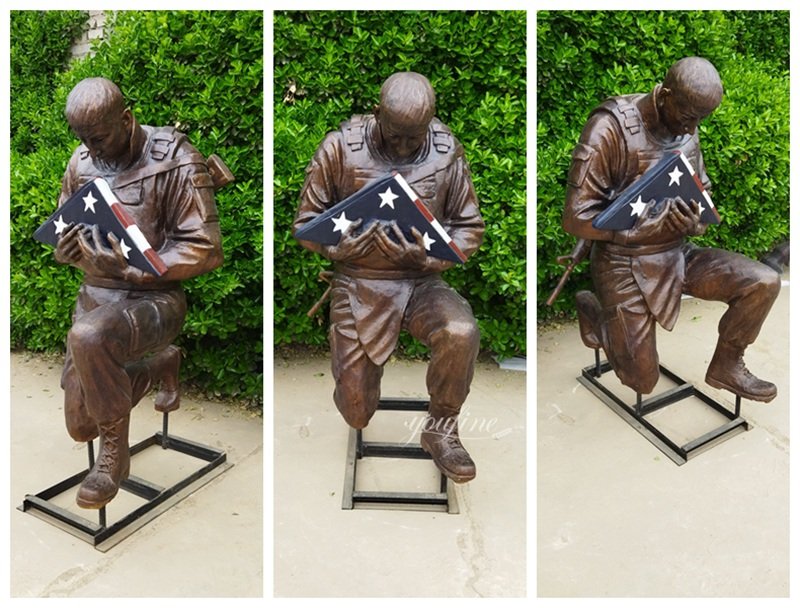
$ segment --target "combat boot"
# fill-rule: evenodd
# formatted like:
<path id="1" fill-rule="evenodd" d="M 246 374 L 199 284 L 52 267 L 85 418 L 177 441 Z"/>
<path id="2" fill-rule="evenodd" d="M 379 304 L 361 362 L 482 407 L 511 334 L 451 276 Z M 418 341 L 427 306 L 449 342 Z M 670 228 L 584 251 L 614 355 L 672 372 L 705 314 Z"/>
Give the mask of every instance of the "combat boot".
<path id="1" fill-rule="evenodd" d="M 588 347 L 594 349 L 600 349 L 602 345 L 598 334 L 601 327 L 601 306 L 596 296 L 590 291 L 583 290 L 576 293 L 576 307 L 578 315 L 579 329 L 582 341 Z"/>
<path id="2" fill-rule="evenodd" d="M 744 348 L 719 340 L 717 347 L 707 370 L 706 383 L 713 387 L 727 390 L 746 399 L 763 402 L 770 402 L 777 394 L 777 388 L 773 383 L 762 380 L 753 375 L 746 367 L 743 360 Z"/>
<path id="3" fill-rule="evenodd" d="M 461 443 L 459 437 L 457 416 L 436 416 L 429 414 L 420 437 L 420 443 L 423 450 L 431 456 L 438 469 L 447 477 L 457 483 L 465 483 L 475 478 L 476 472 L 475 464 L 466 450 Z"/>
<path id="4" fill-rule="evenodd" d="M 148 359 L 149 370 L 154 382 L 160 381 L 160 387 L 155 398 L 155 409 L 160 412 L 170 412 L 178 409 L 180 405 L 179 374 L 181 359 L 180 349 L 174 345 L 170 345 L 160 352 Z"/>
<path id="5" fill-rule="evenodd" d="M 79 488 L 76 501 L 79 507 L 89 509 L 100 509 L 113 499 L 117 494 L 121 481 L 129 477 L 130 463 L 130 456 L 128 442 L 129 416 L 125 416 L 110 423 L 100 424 L 100 446 L 98 456 L 91 470 L 84 479 Z"/>

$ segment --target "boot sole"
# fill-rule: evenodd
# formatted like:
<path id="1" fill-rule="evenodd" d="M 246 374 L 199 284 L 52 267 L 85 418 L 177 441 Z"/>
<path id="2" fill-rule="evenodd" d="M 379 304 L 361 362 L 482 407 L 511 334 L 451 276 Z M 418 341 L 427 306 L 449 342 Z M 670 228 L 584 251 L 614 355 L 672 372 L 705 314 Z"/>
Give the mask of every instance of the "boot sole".
<path id="1" fill-rule="evenodd" d="M 76 497 L 76 503 L 80 508 L 87 509 L 93 509 L 98 510 L 104 507 L 116 497 L 123 482 L 129 478 L 130 474 L 130 467 L 121 478 L 116 492 L 104 501 L 99 503 L 97 502 L 91 502 L 81 499 L 79 493 Z"/>
<path id="2" fill-rule="evenodd" d="M 104 507 L 115 498 L 118 492 L 103 502 L 99 503 L 93 502 L 88 502 L 76 497 L 76 503 L 80 508 L 87 509 L 93 509 L 98 510 Z"/>
<path id="3" fill-rule="evenodd" d="M 707 376 L 705 380 L 707 384 L 715 388 L 727 390 L 736 395 L 749 400 L 767 403 L 773 400 L 777 395 L 777 390 L 772 394 L 763 396 L 754 394 L 744 393 L 723 382 L 719 381 Z"/>

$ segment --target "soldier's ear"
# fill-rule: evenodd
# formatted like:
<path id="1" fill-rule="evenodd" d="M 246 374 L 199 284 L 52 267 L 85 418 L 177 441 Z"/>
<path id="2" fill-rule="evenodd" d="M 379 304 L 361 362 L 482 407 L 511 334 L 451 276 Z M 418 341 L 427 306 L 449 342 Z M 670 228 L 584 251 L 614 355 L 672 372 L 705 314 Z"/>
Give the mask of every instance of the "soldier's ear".
<path id="1" fill-rule="evenodd" d="M 133 123 L 133 116 L 131 110 L 127 107 L 123 112 L 121 116 L 121 120 L 123 125 L 125 129 L 130 129 Z"/>
<path id="2" fill-rule="evenodd" d="M 656 101 L 659 108 L 663 105 L 667 98 L 673 94 L 670 88 L 662 86 L 658 91 L 656 95 Z"/>

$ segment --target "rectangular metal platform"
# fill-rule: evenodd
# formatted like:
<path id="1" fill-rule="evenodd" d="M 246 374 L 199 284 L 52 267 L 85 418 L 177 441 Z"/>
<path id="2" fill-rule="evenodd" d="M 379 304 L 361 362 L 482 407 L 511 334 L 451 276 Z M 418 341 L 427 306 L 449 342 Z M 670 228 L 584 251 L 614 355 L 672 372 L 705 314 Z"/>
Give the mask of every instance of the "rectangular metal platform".
<path id="1" fill-rule="evenodd" d="M 733 412 L 660 364 L 660 373 L 676 385 L 652 397 L 642 400 L 640 395 L 636 403 L 629 404 L 600 382 L 600 376 L 612 369 L 608 362 L 601 362 L 596 354 L 596 363 L 583 369 L 577 380 L 679 466 L 685 464 L 689 459 L 734 436 L 750 428 L 749 423 L 740 416 L 740 399 L 738 396 Z M 693 397 L 724 417 L 726 422 L 682 444 L 678 444 L 649 420 L 645 417 L 668 406 Z"/>
<path id="2" fill-rule="evenodd" d="M 416 508 L 420 510 L 436 510 L 453 514 L 459 512 L 452 482 L 443 474 L 439 473 L 439 491 L 425 492 L 365 491 L 356 489 L 358 466 L 359 460 L 372 457 L 402 459 L 432 459 L 418 444 L 364 441 L 362 430 L 350 428 L 343 495 L 342 509 L 349 510 L 361 506 L 369 505 L 375 508 Z M 378 410 L 427 412 L 429 403 L 425 400 L 395 398 L 397 399 L 380 399 Z"/>
<path id="3" fill-rule="evenodd" d="M 55 503 L 53 499 L 79 485 L 88 473 L 90 467 L 36 494 L 26 496 L 23 503 L 18 509 L 48 522 L 78 538 L 93 545 L 98 551 L 106 551 L 232 466 L 226 463 L 226 453 L 173 435 L 158 432 L 129 448 L 132 457 L 154 446 L 162 450 L 172 450 L 199 460 L 204 464 L 192 473 L 167 488 L 132 475 L 120 485 L 120 492 L 128 492 L 146 501 L 111 524 L 106 524 L 105 507 L 97 511 L 99 524 Z M 90 462 L 94 457 L 90 451 Z"/>

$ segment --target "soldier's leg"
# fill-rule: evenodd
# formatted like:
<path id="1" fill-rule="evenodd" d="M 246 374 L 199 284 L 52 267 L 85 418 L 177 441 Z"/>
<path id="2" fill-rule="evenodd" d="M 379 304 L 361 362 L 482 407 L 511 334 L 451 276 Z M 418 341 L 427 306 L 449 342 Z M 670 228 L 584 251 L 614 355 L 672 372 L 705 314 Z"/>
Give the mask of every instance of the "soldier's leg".
<path id="1" fill-rule="evenodd" d="M 99 432 L 96 419 L 92 418 L 86 409 L 83 392 L 80 381 L 72 360 L 71 348 L 68 344 L 61 380 L 61 386 L 64 391 L 64 411 L 67 430 L 71 438 L 78 442 L 86 442 L 91 441 L 97 437 Z"/>
<path id="2" fill-rule="evenodd" d="M 604 350 L 611 365 L 621 382 L 640 394 L 650 394 L 659 380 L 659 359 L 656 346 L 655 321 L 642 299 L 637 298 L 626 302 L 616 303 L 603 308 L 602 315 L 604 322 L 603 342 Z"/>
<path id="3" fill-rule="evenodd" d="M 84 508 L 100 508 L 116 496 L 121 480 L 128 476 L 130 461 L 127 439 L 130 411 L 145 385 L 136 374 L 131 379 L 130 368 L 148 352 L 163 348 L 171 342 L 181 325 L 185 308 L 181 294 L 173 298 L 147 294 L 129 298 L 117 296 L 76 318 L 68 336 L 68 347 L 71 352 L 71 363 L 79 380 L 86 410 L 97 423 L 101 440 L 99 454 L 94 466 L 79 488 L 77 503 Z"/>
<path id="4" fill-rule="evenodd" d="M 346 288 L 335 283 L 331 293 L 331 304 L 329 337 L 332 372 L 335 381 L 334 402 L 347 424 L 356 429 L 361 429 L 366 427 L 377 408 L 380 397 L 380 385 L 383 369 L 371 361 L 359 342 Z"/>
<path id="5" fill-rule="evenodd" d="M 431 357 L 428 367 L 426 381 L 430 399 L 429 415 L 421 437 L 421 445 L 432 457 L 442 472 L 455 481 L 461 483 L 474 479 L 476 470 L 474 463 L 460 442 L 457 421 L 461 408 L 468 395 L 480 342 L 478 326 L 468 302 L 439 278 L 418 284 L 407 308 L 404 325 L 411 334 L 431 349 Z"/>
<path id="6" fill-rule="evenodd" d="M 650 394 L 659 380 L 659 360 L 656 345 L 656 322 L 646 305 L 644 298 L 629 269 L 629 261 L 614 258 L 600 263 L 593 259 L 592 272 L 598 299 L 601 307 L 599 312 L 600 324 L 597 333 L 609 362 L 622 383 L 639 393 Z"/>
<path id="7" fill-rule="evenodd" d="M 728 306 L 719 323 L 719 340 L 707 372 L 706 380 L 710 385 L 728 390 L 745 398 L 767 402 L 775 397 L 777 390 L 774 384 L 759 379 L 750 373 L 743 363 L 743 352 L 757 337 L 766 318 L 780 290 L 780 277 L 772 268 L 737 253 L 711 248 L 686 247 L 686 276 L 684 292 L 702 299 L 726 302 Z"/>
<path id="8" fill-rule="evenodd" d="M 480 332 L 470 306 L 467 301 L 441 279 L 424 282 L 416 287 L 406 311 L 404 326 L 413 336 L 431 349 L 431 356 L 427 372 L 426 383 L 431 399 L 431 407 L 457 414 L 467 397 L 474 372 L 474 367 L 480 344 Z"/>

